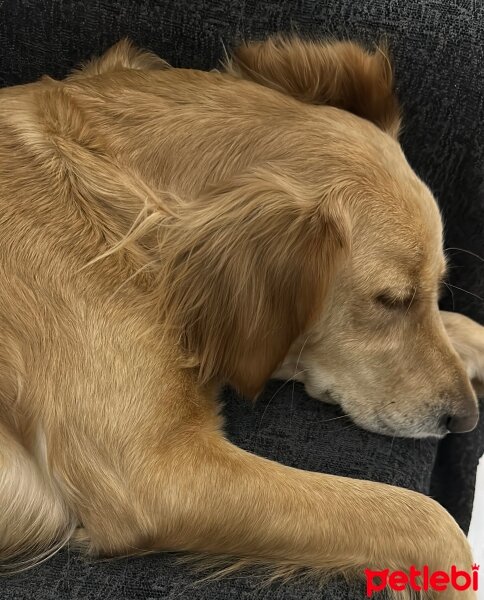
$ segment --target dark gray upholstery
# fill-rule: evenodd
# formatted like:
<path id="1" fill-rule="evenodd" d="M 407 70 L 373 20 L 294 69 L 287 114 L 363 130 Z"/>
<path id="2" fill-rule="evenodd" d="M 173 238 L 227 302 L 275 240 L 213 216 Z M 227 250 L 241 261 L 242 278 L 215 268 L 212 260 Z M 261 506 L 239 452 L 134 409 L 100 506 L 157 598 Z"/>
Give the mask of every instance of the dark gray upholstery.
<path id="1" fill-rule="evenodd" d="M 436 194 L 446 219 L 446 246 L 468 250 L 450 250 L 450 283 L 471 293 L 454 290 L 454 298 L 446 296 L 442 303 L 445 308 L 453 307 L 484 323 L 484 303 L 476 296 L 484 296 L 484 269 L 481 261 L 472 254 L 483 255 L 484 194 L 479 192 L 483 180 L 484 102 L 484 9 L 479 2 L 440 0 L 297 0 L 236 1 L 222 0 L 140 0 L 136 2 L 103 0 L 0 0 L 0 85 L 12 85 L 31 81 L 46 73 L 59 78 L 80 61 L 103 50 L 125 35 L 178 66 L 207 69 L 216 67 L 225 46 L 229 47 L 239 38 L 261 38 L 275 31 L 295 31 L 305 35 L 348 37 L 372 42 L 386 35 L 393 50 L 399 94 L 404 107 L 405 125 L 402 142 L 411 164 Z M 465 531 L 469 524 L 477 462 L 484 449 L 484 421 L 471 435 L 451 436 L 439 444 L 433 441 L 393 439 L 371 434 L 356 428 L 337 408 L 308 399 L 298 384 L 270 382 L 262 399 L 253 406 L 225 391 L 227 435 L 240 446 L 290 465 L 318 471 L 383 481 L 433 494 L 453 514 Z M 0 600 L 77 600 L 246 599 L 355 599 L 365 597 L 362 586 L 335 580 L 320 590 L 310 581 L 264 587 L 256 575 L 244 572 L 225 580 L 194 585 L 198 577 L 190 567 L 176 565 L 173 555 L 160 555 L 88 564 L 67 549 L 48 562 L 29 572 L 0 581 Z"/>

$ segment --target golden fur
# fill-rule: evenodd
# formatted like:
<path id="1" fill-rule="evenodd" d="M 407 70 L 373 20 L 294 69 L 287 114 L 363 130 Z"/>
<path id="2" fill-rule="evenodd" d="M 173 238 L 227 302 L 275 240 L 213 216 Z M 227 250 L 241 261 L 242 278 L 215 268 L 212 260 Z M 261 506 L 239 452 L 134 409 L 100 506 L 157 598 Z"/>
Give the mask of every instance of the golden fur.
<path id="1" fill-rule="evenodd" d="M 315 43 L 278 39 L 241 48 L 222 74 L 172 69 L 161 59 L 123 42 L 63 81 L 49 79 L 0 91 L 0 557 L 16 569 L 72 536 L 91 553 L 107 555 L 169 549 L 228 555 L 276 565 L 358 573 L 366 566 L 404 568 L 414 563 L 447 570 L 452 563 L 469 570 L 472 558 L 465 536 L 445 510 L 429 497 L 387 485 L 301 471 L 246 453 L 224 439 L 216 392 L 224 381 L 254 397 L 277 368 L 292 377 L 299 358 L 304 362 L 306 387 L 314 396 L 331 389 L 350 415 L 366 428 L 409 435 L 443 435 L 442 415 L 457 416 L 471 429 L 477 418 L 476 398 L 466 373 L 482 379 L 482 327 L 437 312 L 438 284 L 445 268 L 440 217 L 430 192 L 409 168 L 396 139 L 400 120 L 389 63 L 383 48 L 370 53 L 353 43 Z M 454 350 L 444 324 L 456 342 Z M 454 598 L 451 590 L 438 598 Z"/>

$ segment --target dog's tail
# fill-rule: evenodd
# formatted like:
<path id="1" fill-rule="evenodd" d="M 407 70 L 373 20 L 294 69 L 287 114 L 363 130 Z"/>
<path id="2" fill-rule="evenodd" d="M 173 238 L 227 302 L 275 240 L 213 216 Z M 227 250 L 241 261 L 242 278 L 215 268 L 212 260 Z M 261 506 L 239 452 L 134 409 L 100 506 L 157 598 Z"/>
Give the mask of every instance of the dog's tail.
<path id="1" fill-rule="evenodd" d="M 240 45 L 225 63 L 225 70 L 235 76 L 251 80 L 311 104 L 334 106 L 353 113 L 372 122 L 385 131 L 396 138 L 400 128 L 400 109 L 394 90 L 394 81 L 389 49 L 386 42 L 382 42 L 371 51 L 357 43 L 349 41 L 323 40 L 303 40 L 299 38 L 278 35 L 261 42 L 252 42 Z"/>

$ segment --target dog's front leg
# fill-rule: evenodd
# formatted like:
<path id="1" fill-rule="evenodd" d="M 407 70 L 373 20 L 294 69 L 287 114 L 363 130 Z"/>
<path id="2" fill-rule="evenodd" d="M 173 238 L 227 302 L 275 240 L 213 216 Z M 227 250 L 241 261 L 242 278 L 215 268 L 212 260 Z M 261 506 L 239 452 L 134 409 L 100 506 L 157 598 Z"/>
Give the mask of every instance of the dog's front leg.
<path id="1" fill-rule="evenodd" d="M 113 541 L 117 552 L 132 552 L 133 548 L 191 551 L 242 557 L 280 566 L 308 567 L 317 571 L 343 571 L 362 576 L 365 569 L 409 569 L 411 565 L 449 572 L 452 565 L 470 572 L 472 556 L 464 535 L 447 512 L 430 498 L 411 491 L 377 483 L 302 471 L 275 463 L 248 453 L 230 444 L 218 432 L 202 435 L 187 433 L 170 453 L 151 457 L 145 467 L 129 474 L 129 479 L 138 503 L 131 518 L 123 520 L 122 537 L 115 541 L 111 535 L 105 548 L 97 530 L 97 552 L 110 552 Z M 109 509 L 103 514 L 96 513 L 96 519 L 102 518 L 103 528 L 118 511 Z M 443 600 L 453 598 L 454 592 L 450 590 L 437 594 Z M 457 595 L 461 600 L 473 598 L 473 592 Z M 84 518 L 84 526 L 90 527 L 89 519 Z"/>

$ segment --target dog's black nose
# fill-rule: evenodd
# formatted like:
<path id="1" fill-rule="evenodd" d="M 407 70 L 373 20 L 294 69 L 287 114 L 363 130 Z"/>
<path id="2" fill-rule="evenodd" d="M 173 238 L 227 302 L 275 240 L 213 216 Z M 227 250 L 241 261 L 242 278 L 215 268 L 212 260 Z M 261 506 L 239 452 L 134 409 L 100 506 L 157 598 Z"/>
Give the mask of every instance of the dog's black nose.
<path id="1" fill-rule="evenodd" d="M 479 415 L 478 410 L 464 415 L 449 415 L 445 417 L 445 426 L 449 432 L 454 433 L 462 433 L 472 431 L 476 426 L 478 421 Z"/>
<path id="2" fill-rule="evenodd" d="M 462 433 L 472 431 L 477 425 L 479 418 L 479 410 L 476 395 L 465 372 L 462 378 L 456 377 L 456 381 L 452 389 L 447 389 L 440 397 L 446 401 L 448 411 L 440 419 L 440 423 L 441 427 L 452 433 Z"/>

